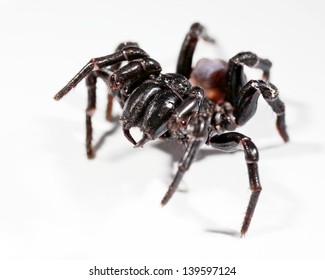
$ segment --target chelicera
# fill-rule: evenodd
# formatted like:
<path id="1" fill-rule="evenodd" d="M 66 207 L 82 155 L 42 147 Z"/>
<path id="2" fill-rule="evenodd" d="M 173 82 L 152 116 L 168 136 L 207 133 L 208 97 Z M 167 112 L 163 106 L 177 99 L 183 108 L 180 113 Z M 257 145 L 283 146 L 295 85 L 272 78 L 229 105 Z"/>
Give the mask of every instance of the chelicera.
<path id="1" fill-rule="evenodd" d="M 174 194 L 183 176 L 190 167 L 200 148 L 205 144 L 223 152 L 244 151 L 248 172 L 251 195 L 241 229 L 242 237 L 247 232 L 262 188 L 259 180 L 258 165 L 259 156 L 257 148 L 250 138 L 233 130 L 246 123 L 256 112 L 258 96 L 262 95 L 265 100 L 276 114 L 276 126 L 280 135 L 285 142 L 289 141 L 285 121 L 285 107 L 279 96 L 279 91 L 273 84 L 268 81 L 272 64 L 269 60 L 260 58 L 252 52 L 243 52 L 236 55 L 227 62 L 220 60 L 202 59 L 192 68 L 192 62 L 193 54 L 199 39 L 213 42 L 202 25 L 198 23 L 194 23 L 187 34 L 182 45 L 178 59 L 176 73 L 163 74 L 160 64 L 139 48 L 137 43 L 129 42 L 123 43 L 118 46 L 115 52 L 106 56 L 91 59 L 69 83 L 55 95 L 55 101 L 60 99 L 85 78 L 88 89 L 88 103 L 86 111 L 86 149 L 88 158 L 93 158 L 95 154 L 92 144 L 92 118 L 96 105 L 96 82 L 99 77 L 108 85 L 108 101 L 106 115 L 109 121 L 112 113 L 112 99 L 117 100 L 123 110 L 120 120 L 125 137 L 136 147 L 142 147 L 146 142 L 157 139 L 175 139 L 186 147 L 185 152 L 178 164 L 178 169 L 161 203 L 165 205 Z M 263 73 L 262 79 L 247 81 L 244 72 L 244 66 L 261 69 Z M 132 127 L 140 128 L 144 136 L 137 142 L 130 133 Z"/>

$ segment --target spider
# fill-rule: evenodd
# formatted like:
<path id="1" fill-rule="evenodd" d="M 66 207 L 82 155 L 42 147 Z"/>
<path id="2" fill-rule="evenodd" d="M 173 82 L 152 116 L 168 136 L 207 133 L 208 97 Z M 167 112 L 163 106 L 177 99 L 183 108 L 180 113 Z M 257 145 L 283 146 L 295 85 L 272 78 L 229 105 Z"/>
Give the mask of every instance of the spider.
<path id="1" fill-rule="evenodd" d="M 269 60 L 260 58 L 252 52 L 242 52 L 234 56 L 227 62 L 220 60 L 202 59 L 197 62 L 196 66 L 192 67 L 192 60 L 197 44 L 200 39 L 210 42 L 215 42 L 208 34 L 205 27 L 199 23 L 193 23 L 183 42 L 178 59 L 176 73 L 163 74 L 160 64 L 149 56 L 135 42 L 126 42 L 119 45 L 114 53 L 101 57 L 91 59 L 68 83 L 65 87 L 54 96 L 54 100 L 59 100 L 85 78 L 88 91 L 88 104 L 86 110 L 86 149 L 88 158 L 93 158 L 95 154 L 92 144 L 92 116 L 96 107 L 96 82 L 99 77 L 108 85 L 108 99 L 106 117 L 109 121 L 112 116 L 112 105 L 113 99 L 117 100 L 122 109 L 120 120 L 125 137 L 136 147 L 141 147 L 148 141 L 158 139 L 175 139 L 186 147 L 184 154 L 179 162 L 177 172 L 160 204 L 165 205 L 171 198 L 175 192 L 182 178 L 191 165 L 202 145 L 207 144 L 222 152 L 232 152 L 243 149 L 247 166 L 251 195 L 241 229 L 241 236 L 245 235 L 249 227 L 262 188 L 259 179 L 258 166 L 259 154 L 256 146 L 249 137 L 234 131 L 237 127 L 245 124 L 255 113 L 259 96 L 261 95 L 277 115 L 276 126 L 280 135 L 285 142 L 289 141 L 285 121 L 285 107 L 279 96 L 279 91 L 273 84 L 268 81 L 272 64 Z M 264 72 L 261 80 L 247 80 L 244 72 L 244 66 L 260 69 Z M 134 127 L 139 128 L 143 135 L 139 141 L 135 140 L 129 130 Z"/>

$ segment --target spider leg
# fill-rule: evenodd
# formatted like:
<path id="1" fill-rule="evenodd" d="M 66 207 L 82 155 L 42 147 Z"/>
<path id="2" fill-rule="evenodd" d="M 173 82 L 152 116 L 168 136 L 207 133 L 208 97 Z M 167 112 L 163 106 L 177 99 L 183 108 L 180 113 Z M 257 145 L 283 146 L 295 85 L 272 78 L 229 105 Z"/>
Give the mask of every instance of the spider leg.
<path id="1" fill-rule="evenodd" d="M 260 94 L 263 96 L 266 101 L 270 106 L 277 116 L 276 125 L 278 131 L 280 135 L 285 142 L 289 141 L 289 137 L 286 129 L 285 116 L 285 106 L 279 97 L 279 92 L 277 88 L 271 83 L 263 80 L 251 80 L 245 85 L 240 89 L 239 96 L 236 107 L 235 105 L 234 115 L 236 119 L 236 123 L 239 125 L 243 125 L 255 114 L 257 106 L 257 101 Z"/>
<path id="2" fill-rule="evenodd" d="M 241 52 L 236 55 L 229 60 L 229 67 L 230 71 L 234 70 L 231 68 L 235 68 L 234 71 L 238 65 L 246 65 L 246 66 L 259 69 L 263 71 L 263 76 L 261 77 L 265 80 L 269 80 L 270 74 L 270 70 L 272 66 L 272 62 L 267 59 L 265 59 L 258 57 L 255 53 L 249 52 Z"/>
<path id="3" fill-rule="evenodd" d="M 189 124 L 187 125 L 187 129 L 189 133 L 188 137 L 189 141 L 185 152 L 182 158 L 179 162 L 177 172 L 168 190 L 163 198 L 161 202 L 162 206 L 166 205 L 171 198 L 175 192 L 182 178 L 185 173 L 190 167 L 201 146 L 205 143 L 208 137 L 210 117 L 203 113 L 203 114 L 198 113 L 193 116 L 190 120 Z M 190 105 L 195 107 L 195 105 Z"/>
<path id="4" fill-rule="evenodd" d="M 178 169 L 176 174 L 173 179 L 173 180 L 161 202 L 162 206 L 166 205 L 173 195 L 177 189 L 180 182 L 182 178 L 185 173 L 189 168 L 194 159 L 202 144 L 204 144 L 204 141 L 195 140 L 190 142 L 183 156 L 178 165 Z"/>
<path id="5" fill-rule="evenodd" d="M 233 152 L 237 150 L 243 149 L 245 156 L 248 172 L 251 194 L 249 202 L 241 229 L 241 236 L 245 235 L 248 229 L 253 215 L 255 210 L 260 193 L 262 189 L 259 179 L 258 167 L 257 163 L 259 159 L 259 156 L 257 148 L 250 138 L 246 137 L 246 136 L 236 132 L 230 132 L 224 134 L 212 136 L 209 140 L 211 146 L 221 151 L 226 152 Z"/>
<path id="6" fill-rule="evenodd" d="M 138 43 L 134 42 L 129 42 L 129 41 L 127 42 L 123 42 L 118 45 L 115 50 L 115 52 L 118 52 L 130 47 L 136 48 L 140 48 L 139 47 Z M 110 68 L 111 71 L 115 71 L 115 70 L 119 69 L 122 63 L 123 62 L 119 62 L 112 65 Z"/>
<path id="7" fill-rule="evenodd" d="M 250 67 L 260 69 L 263 71 L 263 79 L 268 81 L 270 74 L 270 68 L 272 67 L 272 63 L 268 59 L 264 59 L 260 58 L 255 54 L 251 52 L 241 52 L 230 59 L 228 63 L 227 84 L 228 100 L 233 104 L 237 104 L 238 94 L 242 86 L 246 83 L 246 78 L 244 74 L 244 65 Z"/>
<path id="8" fill-rule="evenodd" d="M 151 75 L 158 75 L 161 71 L 161 67 L 159 63 L 153 59 L 149 58 L 142 58 L 144 59 L 139 59 L 128 62 L 126 65 L 118 69 L 111 74 L 109 78 L 108 84 L 113 93 L 124 88 L 124 94 L 128 95 L 129 91 L 128 86 L 132 85 L 132 83 L 137 82 L 143 81 Z"/>
<path id="9" fill-rule="evenodd" d="M 112 121 L 113 100 L 113 95 L 109 93 L 108 94 L 108 100 L 106 110 L 106 120 L 108 121 Z M 123 42 L 119 44 L 115 50 L 115 52 L 117 52 L 125 49 L 129 47 L 139 48 L 139 45 L 135 42 Z M 109 71 L 113 72 L 120 68 L 122 64 L 122 62 L 118 62 L 120 63 L 116 63 L 111 66 L 110 65 Z"/>
<path id="10" fill-rule="evenodd" d="M 112 121 L 112 117 L 113 105 L 113 95 L 109 93 L 107 95 L 107 99 L 106 114 L 105 116 L 107 121 Z"/>
<path id="11" fill-rule="evenodd" d="M 193 55 L 199 39 L 201 38 L 206 41 L 213 43 L 216 41 L 208 35 L 204 26 L 203 26 L 199 23 L 194 23 L 190 28 L 189 32 L 187 33 L 182 45 L 178 59 L 176 73 L 184 75 L 187 78 L 189 78 L 192 71 L 192 63 Z"/>
<path id="12" fill-rule="evenodd" d="M 92 123 L 92 117 L 94 114 L 96 107 L 96 89 L 97 77 L 103 78 L 102 79 L 106 82 L 108 81 L 109 75 L 106 71 L 101 70 L 98 70 L 90 72 L 86 78 L 86 83 L 88 91 L 88 99 L 86 111 L 86 148 L 87 156 L 90 160 L 91 159 L 95 157 L 95 152 L 92 146 L 92 136 L 93 132 Z"/>
<path id="13" fill-rule="evenodd" d="M 148 76 L 153 73 L 160 73 L 161 69 L 159 63 L 149 57 L 144 59 L 136 60 L 130 62 L 124 66 L 118 69 L 111 74 L 106 71 L 102 70 L 95 70 L 90 72 L 87 77 L 86 80 L 88 88 L 88 103 L 86 121 L 86 127 L 87 133 L 86 140 L 87 154 L 89 158 L 94 157 L 94 152 L 91 145 L 92 133 L 91 117 L 93 112 L 95 108 L 96 92 L 96 76 L 100 77 L 107 83 L 109 87 L 113 92 L 113 94 L 120 91 L 123 87 L 133 83 L 132 82 L 136 79 L 142 79 Z M 130 127 L 126 127 L 123 124 L 123 130 L 124 134 L 128 140 L 134 144 L 136 144 L 135 140 L 132 137 L 129 130 Z M 123 121 L 123 115 L 121 120 Z"/>
<path id="14" fill-rule="evenodd" d="M 230 59 L 228 64 L 227 91 L 228 95 L 227 99 L 234 105 L 234 115 L 236 119 L 236 123 L 239 125 L 243 125 L 255 114 L 257 106 L 257 101 L 260 94 L 262 94 L 267 103 L 271 106 L 272 109 L 277 115 L 276 127 L 280 135 L 285 142 L 289 141 L 289 137 L 286 130 L 285 117 L 285 106 L 279 97 L 279 91 L 273 84 L 267 81 L 270 75 L 270 70 L 272 63 L 267 59 L 259 58 L 256 54 L 249 52 L 242 52 Z M 263 72 L 263 78 L 266 80 L 253 80 L 246 83 L 243 66 L 245 66 L 261 69 Z"/>
<path id="15" fill-rule="evenodd" d="M 88 102 L 86 112 L 86 147 L 87 157 L 90 159 L 95 157 L 95 152 L 92 146 L 92 135 L 93 131 L 92 126 L 92 121 L 91 119 L 93 115 L 96 108 L 96 89 L 97 77 L 101 77 L 108 86 L 109 83 L 110 73 L 117 70 L 121 67 L 122 62 L 119 62 L 112 65 L 109 69 L 105 70 L 93 70 L 87 75 L 86 79 L 86 83 L 88 90 Z M 111 122 L 112 118 L 113 95 L 108 91 L 108 100 L 106 110 L 106 120 Z M 134 48 L 138 48 L 138 44 L 133 42 L 125 42 L 120 44 L 119 44 L 115 51 L 116 52 L 122 51 L 127 48 L 133 47 Z"/>
<path id="16" fill-rule="evenodd" d="M 91 118 L 95 111 L 96 107 L 96 86 L 97 78 L 92 72 L 87 76 L 86 80 L 86 84 L 88 89 L 88 99 L 86 111 L 86 151 L 88 159 L 91 159 L 95 157 L 95 153 L 92 146 L 92 135 L 93 133 L 92 122 Z"/>
<path id="17" fill-rule="evenodd" d="M 133 47 L 129 47 L 122 50 L 116 52 L 112 54 L 106 56 L 94 58 L 89 61 L 68 83 L 65 87 L 60 90 L 54 97 L 55 100 L 59 100 L 65 95 L 93 70 L 100 69 L 106 67 L 125 61 L 131 61 L 140 58 L 145 58 L 149 56 L 143 51 L 139 48 Z"/>

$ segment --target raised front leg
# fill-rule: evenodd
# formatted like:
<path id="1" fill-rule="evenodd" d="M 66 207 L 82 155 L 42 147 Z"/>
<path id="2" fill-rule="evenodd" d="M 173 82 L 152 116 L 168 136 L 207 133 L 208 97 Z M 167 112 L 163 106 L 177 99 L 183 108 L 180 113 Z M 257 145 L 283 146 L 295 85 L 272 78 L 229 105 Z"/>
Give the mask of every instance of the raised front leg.
<path id="1" fill-rule="evenodd" d="M 129 47 L 109 55 L 101 57 L 94 58 L 89 61 L 69 82 L 64 88 L 57 93 L 54 97 L 55 100 L 59 100 L 65 95 L 73 88 L 93 70 L 100 69 L 106 67 L 125 61 L 131 61 L 140 58 L 145 58 L 149 56 L 142 50 L 138 48 Z"/>
<path id="2" fill-rule="evenodd" d="M 118 52 L 131 47 L 134 48 L 139 48 L 139 47 L 138 43 L 134 42 L 131 42 L 127 41 L 128 42 L 123 42 L 118 45 L 115 50 L 115 52 Z M 118 63 L 113 64 L 109 69 L 112 71 L 114 71 L 121 67 L 122 62 L 118 62 Z"/>
<path id="3" fill-rule="evenodd" d="M 224 152 L 233 152 L 239 150 L 244 150 L 245 158 L 247 166 L 249 179 L 250 188 L 252 192 L 241 229 L 241 236 L 245 235 L 248 229 L 257 204 L 258 199 L 261 191 L 262 190 L 259 178 L 258 167 L 257 163 L 259 159 L 258 151 L 254 143 L 246 136 L 236 132 L 231 132 L 211 137 L 209 141 L 212 147 Z"/>
<path id="4" fill-rule="evenodd" d="M 54 99 L 59 100 L 81 81 L 85 77 L 88 90 L 88 102 L 86 112 L 86 149 L 88 158 L 92 158 L 95 156 L 95 152 L 92 146 L 92 136 L 93 132 L 92 125 L 92 115 L 94 114 L 96 106 L 96 85 L 98 77 L 102 78 L 109 88 L 111 93 L 120 95 L 119 93 L 122 88 L 129 85 L 135 80 L 147 77 L 151 74 L 158 74 L 161 70 L 159 63 L 152 59 L 142 50 L 136 47 L 136 43 L 124 43 L 119 45 L 116 52 L 110 55 L 92 59 L 64 88 L 55 95 Z M 111 119 L 112 98 L 110 92 L 106 113 L 106 118 Z M 122 61 L 130 61 L 124 66 L 120 68 Z M 119 100 L 122 106 L 123 100 Z"/>
<path id="5" fill-rule="evenodd" d="M 187 33 L 182 45 L 178 59 L 176 73 L 184 75 L 187 78 L 189 78 L 192 70 L 192 63 L 193 55 L 199 39 L 201 38 L 206 41 L 211 42 L 215 42 L 213 38 L 212 38 L 208 35 L 204 26 L 203 26 L 199 23 L 194 23 L 191 27 L 188 33 Z"/>

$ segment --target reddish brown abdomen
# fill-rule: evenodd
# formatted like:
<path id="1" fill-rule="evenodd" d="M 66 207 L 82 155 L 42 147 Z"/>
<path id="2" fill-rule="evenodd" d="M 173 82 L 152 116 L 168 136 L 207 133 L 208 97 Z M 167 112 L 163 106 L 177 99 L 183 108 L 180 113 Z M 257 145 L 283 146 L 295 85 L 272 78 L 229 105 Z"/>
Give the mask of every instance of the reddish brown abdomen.
<path id="1" fill-rule="evenodd" d="M 193 69 L 190 77 L 190 81 L 193 86 L 199 86 L 203 88 L 207 97 L 215 103 L 221 103 L 224 101 L 226 84 L 227 63 L 221 60 L 201 59 L 197 63 Z"/>

